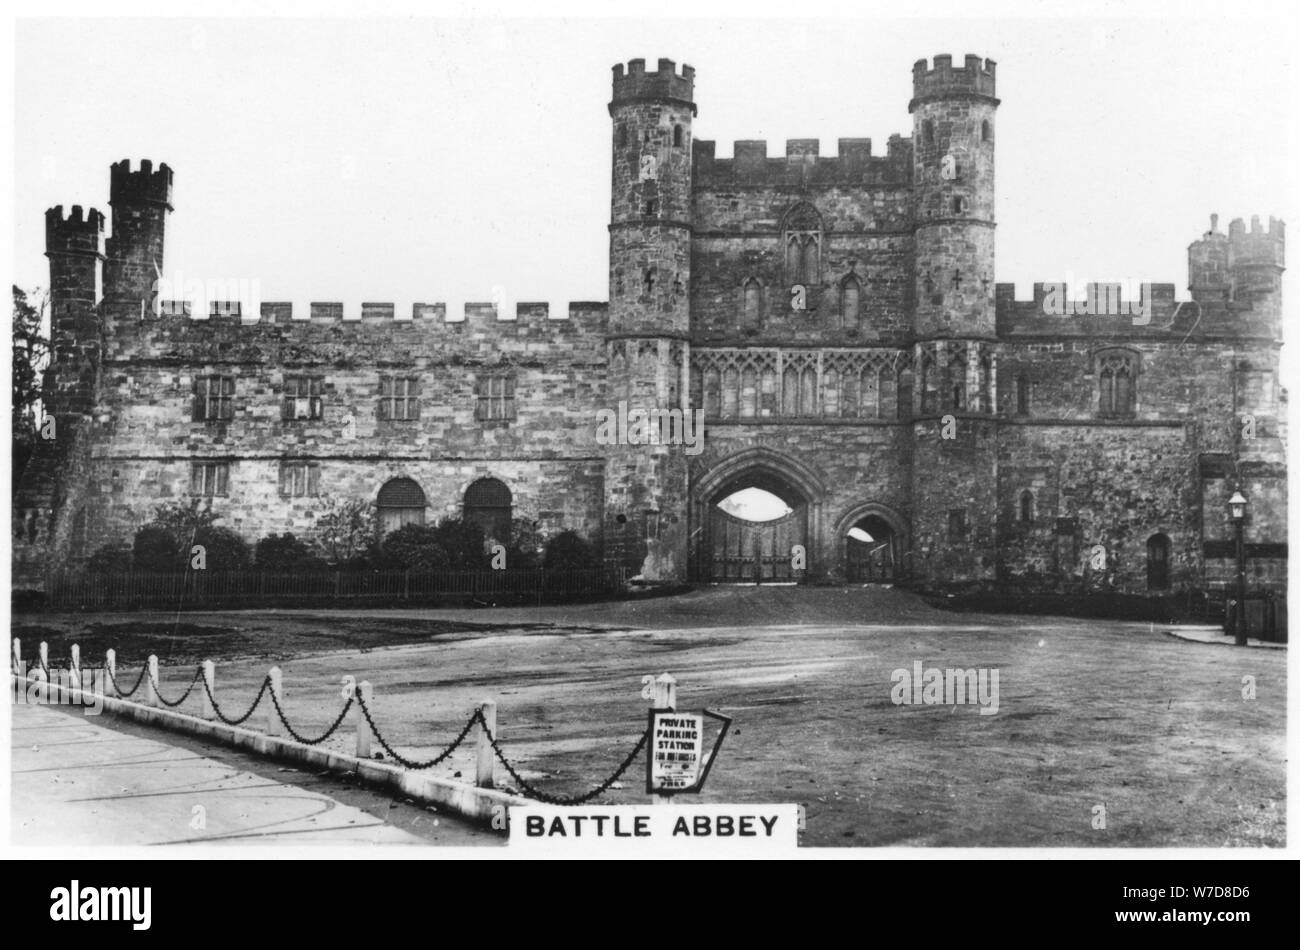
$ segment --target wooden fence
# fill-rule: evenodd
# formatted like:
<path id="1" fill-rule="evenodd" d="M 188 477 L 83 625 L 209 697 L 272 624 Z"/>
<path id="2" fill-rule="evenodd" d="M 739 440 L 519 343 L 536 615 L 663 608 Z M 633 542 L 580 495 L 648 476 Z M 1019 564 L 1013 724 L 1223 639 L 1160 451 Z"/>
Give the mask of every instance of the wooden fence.
<path id="1" fill-rule="evenodd" d="M 138 609 L 190 607 L 232 607 L 294 603 L 311 606 L 382 605 L 402 603 L 445 604 L 535 604 L 593 597 L 620 590 L 624 582 L 620 572 L 598 569 L 558 570 L 325 572 L 281 574 L 251 572 L 121 573 L 57 572 L 47 579 L 42 605 L 49 609 Z"/>

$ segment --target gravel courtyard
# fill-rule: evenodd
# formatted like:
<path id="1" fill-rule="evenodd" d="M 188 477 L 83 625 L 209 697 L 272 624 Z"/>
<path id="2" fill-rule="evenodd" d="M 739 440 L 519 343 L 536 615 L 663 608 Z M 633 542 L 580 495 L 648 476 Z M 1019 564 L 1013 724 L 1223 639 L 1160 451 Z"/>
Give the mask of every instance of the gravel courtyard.
<path id="1" fill-rule="evenodd" d="M 286 712 L 300 733 L 319 734 L 340 709 L 340 677 L 347 672 L 373 683 L 375 721 L 405 757 L 430 757 L 455 736 L 479 700 L 496 699 L 501 742 L 525 779 L 554 794 L 579 794 L 612 772 L 646 726 L 641 676 L 669 671 L 679 679 L 679 709 L 713 709 L 735 718 L 702 801 L 795 802 L 806 807 L 805 846 L 1282 846 L 1285 842 L 1285 652 L 1191 643 L 1168 636 L 1160 625 L 943 612 L 900 592 L 876 589 L 718 588 L 662 599 L 537 609 L 231 612 L 168 614 L 43 615 L 14 618 L 27 657 L 44 638 L 56 662 L 78 641 L 87 663 L 101 663 L 105 646 L 119 650 L 119 682 L 129 688 L 148 652 L 160 656 L 164 696 L 179 696 L 200 658 L 217 658 L 218 699 L 228 712 L 243 712 L 272 662 L 284 670 Z M 979 704 L 895 704 L 894 670 L 911 670 L 930 667 L 997 671 L 998 711 L 982 716 Z M 642 760 L 601 801 L 645 802 Z M 474 775 L 468 748 L 437 768 L 444 775 Z M 340 749 L 353 744 L 350 724 L 328 742 Z M 1243 677 L 1253 677 L 1254 698 L 1243 698 Z M 181 708 L 197 713 L 197 692 Z"/>

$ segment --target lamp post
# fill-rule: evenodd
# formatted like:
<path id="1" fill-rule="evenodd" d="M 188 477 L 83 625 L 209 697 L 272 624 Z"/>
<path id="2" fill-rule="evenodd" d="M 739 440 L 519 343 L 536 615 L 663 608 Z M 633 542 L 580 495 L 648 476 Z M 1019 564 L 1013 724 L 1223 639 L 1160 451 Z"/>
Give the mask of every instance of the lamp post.
<path id="1" fill-rule="evenodd" d="M 1238 488 L 1233 494 L 1228 503 L 1230 516 L 1235 526 L 1236 553 L 1237 559 L 1237 609 L 1235 633 L 1235 645 L 1245 646 L 1247 642 L 1246 621 L 1246 581 L 1244 543 L 1244 523 L 1248 501 Z"/>

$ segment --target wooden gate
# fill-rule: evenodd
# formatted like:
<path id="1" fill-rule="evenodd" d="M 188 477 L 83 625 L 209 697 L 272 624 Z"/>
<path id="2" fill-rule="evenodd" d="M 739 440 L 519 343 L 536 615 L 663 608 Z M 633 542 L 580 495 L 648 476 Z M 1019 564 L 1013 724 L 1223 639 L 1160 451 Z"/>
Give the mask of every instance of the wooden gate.
<path id="1" fill-rule="evenodd" d="M 791 550 L 796 545 L 807 545 L 807 505 L 801 503 L 788 514 L 778 519 L 764 522 L 749 521 L 732 516 L 715 505 L 710 508 L 707 546 L 709 575 L 707 579 L 714 582 L 749 583 L 794 582 L 803 572 L 794 570 Z"/>

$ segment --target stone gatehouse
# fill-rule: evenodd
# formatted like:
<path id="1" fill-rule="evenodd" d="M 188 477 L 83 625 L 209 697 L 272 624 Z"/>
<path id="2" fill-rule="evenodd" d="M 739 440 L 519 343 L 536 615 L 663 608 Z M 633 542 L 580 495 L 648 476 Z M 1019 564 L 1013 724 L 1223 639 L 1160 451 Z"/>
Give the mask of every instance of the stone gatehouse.
<path id="1" fill-rule="evenodd" d="M 1036 283 L 1032 301 L 995 282 L 996 65 L 991 59 L 938 57 L 914 64 L 910 136 L 892 135 L 881 151 L 868 138 L 840 138 L 836 157 L 820 156 L 818 140 L 791 140 L 774 156 L 763 141 L 736 141 L 731 159 L 695 136 L 694 69 L 665 60 L 615 65 L 611 101 L 612 188 L 608 302 L 449 304 L 437 301 L 259 301 L 242 292 L 214 300 L 161 286 L 173 169 L 120 161 L 110 171 L 111 237 L 98 210 L 51 208 L 46 215 L 54 352 L 45 405 L 57 428 L 23 474 L 14 508 L 15 585 L 36 587 L 49 569 L 76 564 L 103 543 L 126 541 L 161 502 L 207 496 L 224 524 L 252 540 L 276 532 L 311 536 L 322 505 L 341 498 L 374 500 L 384 528 L 468 511 L 491 525 L 512 517 L 534 521 L 543 537 L 572 528 L 602 550 L 605 561 L 650 579 L 753 582 L 793 580 L 1068 583 L 1084 578 L 1102 549 L 1108 585 L 1129 592 L 1184 590 L 1226 581 L 1234 570 L 1225 500 L 1238 487 L 1251 499 L 1247 551 L 1255 584 L 1283 586 L 1286 560 L 1285 396 L 1278 383 L 1284 224 L 1218 220 L 1188 248 L 1188 296 L 1177 300 L 1173 284 L 1073 288 Z M 705 430 L 698 449 L 597 438 L 598 413 L 618 408 L 702 410 Z M 744 492 L 773 502 L 761 519 L 729 503 Z M 236 181 L 193 184 L 235 191 Z"/>

